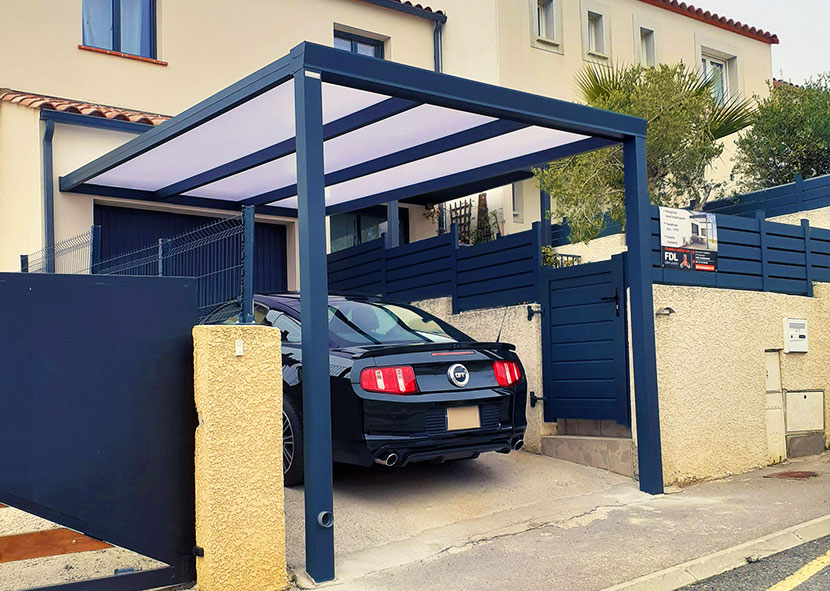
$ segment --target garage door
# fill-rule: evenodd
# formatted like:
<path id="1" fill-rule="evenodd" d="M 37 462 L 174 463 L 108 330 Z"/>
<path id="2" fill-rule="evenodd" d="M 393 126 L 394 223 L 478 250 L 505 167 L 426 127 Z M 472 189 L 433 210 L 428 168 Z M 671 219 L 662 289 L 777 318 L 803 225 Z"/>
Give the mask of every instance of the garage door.
<path id="1" fill-rule="evenodd" d="M 116 255 L 144 248 L 157 242 L 161 238 L 170 238 L 206 225 L 213 222 L 215 218 L 166 212 L 101 205 L 95 204 L 94 209 L 94 224 L 101 226 L 101 260 L 107 260 Z M 283 291 L 287 289 L 286 268 L 286 226 L 260 222 L 255 225 L 255 258 L 254 291 L 260 293 Z"/>

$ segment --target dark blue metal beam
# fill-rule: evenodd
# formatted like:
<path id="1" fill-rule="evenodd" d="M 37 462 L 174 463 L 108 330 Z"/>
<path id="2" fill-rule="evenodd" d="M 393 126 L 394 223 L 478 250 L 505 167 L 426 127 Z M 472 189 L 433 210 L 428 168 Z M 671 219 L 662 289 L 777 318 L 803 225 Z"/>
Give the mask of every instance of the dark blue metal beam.
<path id="1" fill-rule="evenodd" d="M 162 124 L 61 178 L 61 191 L 72 191 L 78 186 L 106 171 L 186 132 L 216 117 L 288 80 L 299 65 L 296 61 L 303 51 L 301 46 L 294 49 L 291 53 L 246 77 Z"/>
<path id="2" fill-rule="evenodd" d="M 180 205 L 208 209 L 213 209 L 239 212 L 242 206 L 241 202 L 185 196 L 176 196 L 160 201 L 154 192 L 84 183 L 71 190 L 74 193 L 158 203 Z M 297 209 L 275 206 L 257 206 L 256 213 L 293 218 L 297 218 Z"/>
<path id="3" fill-rule="evenodd" d="M 497 163 L 461 172 L 360 198 L 328 207 L 326 211 L 328 216 L 395 200 L 403 200 L 419 196 L 423 194 L 449 190 L 457 186 L 499 177 L 545 164 L 549 162 L 575 154 L 602 148 L 617 142 L 600 138 L 590 138 L 580 141 L 514 158 Z"/>
<path id="4" fill-rule="evenodd" d="M 552 98 L 447 75 L 383 60 L 371 59 L 320 45 L 306 42 L 294 49 L 300 52 L 305 66 L 320 70 L 324 81 L 480 114 L 620 141 L 629 135 L 645 136 L 646 122 L 642 119 Z"/>
<path id="5" fill-rule="evenodd" d="M 654 327 L 654 313 L 652 287 L 650 208 L 646 171 L 646 146 L 644 137 L 636 137 L 625 141 L 623 150 L 626 221 L 626 238 L 628 253 L 629 308 L 631 319 L 631 347 L 633 363 L 638 459 L 640 490 L 653 494 L 663 494 L 663 477 Z"/>
<path id="6" fill-rule="evenodd" d="M 317 582 L 332 580 L 334 576 L 334 559 L 332 469 L 331 402 L 329 369 L 328 297 L 326 243 L 322 107 L 322 86 L 319 73 L 301 69 L 294 76 L 296 134 L 297 140 L 298 217 L 300 272 L 300 301 L 302 325 L 304 454 L 305 496 L 306 571 Z"/>
<path id="7" fill-rule="evenodd" d="M 112 131 L 140 134 L 150 130 L 155 129 L 153 125 L 87 115 L 63 111 L 49 110 L 42 110 L 40 114 L 40 119 L 45 121 L 50 120 L 58 123 L 93 128 L 104 129 Z"/>
<path id="8" fill-rule="evenodd" d="M 409 148 L 327 174 L 325 178 L 326 185 L 329 186 L 435 155 L 524 128 L 529 125 L 505 120 L 497 120 Z M 258 205 L 270 203 L 296 195 L 296 184 L 284 187 L 242 200 L 244 204 Z"/>
<path id="9" fill-rule="evenodd" d="M 295 138 L 290 138 L 209 170 L 163 188 L 157 191 L 159 198 L 163 199 L 191 191 L 197 188 L 291 154 L 295 152 Z M 383 120 L 418 106 L 420 103 L 404 99 L 390 98 L 324 125 L 324 140 L 328 140 Z M 268 201 L 246 200 L 245 204 L 262 204 Z"/>
<path id="10" fill-rule="evenodd" d="M 548 193 L 540 189 L 540 212 L 541 234 L 542 245 L 550 245 L 552 241 L 551 197 Z"/>

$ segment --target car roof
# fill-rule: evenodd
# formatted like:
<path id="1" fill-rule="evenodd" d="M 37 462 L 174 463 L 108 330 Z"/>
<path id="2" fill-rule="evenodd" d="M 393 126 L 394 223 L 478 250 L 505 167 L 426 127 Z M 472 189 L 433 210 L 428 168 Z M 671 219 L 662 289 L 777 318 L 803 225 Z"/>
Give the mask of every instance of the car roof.
<path id="1" fill-rule="evenodd" d="M 300 299 L 300 295 L 296 292 L 277 292 L 279 293 L 259 294 L 255 294 L 255 300 L 270 306 L 280 305 L 289 307 L 299 311 Z M 380 297 L 368 295 L 337 293 L 329 293 L 328 300 L 331 303 L 346 301 L 378 302 L 382 301 Z M 386 302 L 389 300 L 382 300 Z"/>

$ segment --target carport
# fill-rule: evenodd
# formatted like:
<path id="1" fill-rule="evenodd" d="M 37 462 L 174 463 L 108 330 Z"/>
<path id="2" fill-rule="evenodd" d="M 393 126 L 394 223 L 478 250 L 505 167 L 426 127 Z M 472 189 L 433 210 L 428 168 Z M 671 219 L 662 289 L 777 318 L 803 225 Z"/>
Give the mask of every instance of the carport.
<path id="1" fill-rule="evenodd" d="M 317 582 L 334 578 L 330 394 L 329 390 L 325 216 L 383 203 L 389 204 L 390 220 L 396 219 L 396 202 L 416 199 L 437 202 L 500 186 L 531 176 L 530 169 L 556 159 L 614 144 L 623 144 L 634 377 L 641 491 L 662 493 L 662 481 L 652 311 L 650 229 L 645 162 L 645 120 L 353 54 L 304 42 L 285 56 L 155 128 L 60 179 L 61 191 L 232 210 L 251 204 L 260 211 L 298 216 L 303 334 L 304 385 L 306 570 Z"/>

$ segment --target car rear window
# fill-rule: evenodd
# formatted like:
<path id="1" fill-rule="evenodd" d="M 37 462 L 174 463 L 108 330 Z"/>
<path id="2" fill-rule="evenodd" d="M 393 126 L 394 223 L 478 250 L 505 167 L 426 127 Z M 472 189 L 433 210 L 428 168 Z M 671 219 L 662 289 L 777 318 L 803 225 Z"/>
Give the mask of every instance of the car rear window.
<path id="1" fill-rule="evenodd" d="M 332 340 L 340 346 L 387 344 L 432 343 L 455 342 L 471 340 L 466 335 L 437 318 L 424 312 L 408 307 L 385 303 L 346 301 L 329 304 L 329 329 Z"/>

